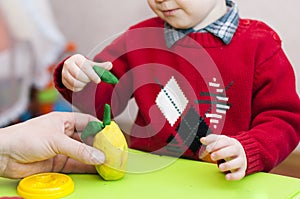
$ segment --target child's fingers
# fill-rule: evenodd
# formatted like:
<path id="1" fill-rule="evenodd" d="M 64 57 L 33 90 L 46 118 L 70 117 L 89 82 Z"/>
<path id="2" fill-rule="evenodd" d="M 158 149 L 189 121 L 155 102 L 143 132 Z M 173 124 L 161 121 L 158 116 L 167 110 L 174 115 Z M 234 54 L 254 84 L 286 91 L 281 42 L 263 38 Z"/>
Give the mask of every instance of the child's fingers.
<path id="1" fill-rule="evenodd" d="M 88 82 L 92 81 L 98 84 L 102 81 L 98 74 L 94 71 L 93 67 L 96 65 L 106 70 L 110 70 L 112 68 L 112 64 L 111 62 L 107 62 L 99 63 L 89 60 L 83 56 L 79 54 L 77 54 L 72 56 L 64 62 L 63 72 L 68 70 L 70 74 L 76 79 L 80 81 L 86 83 L 90 83 Z M 61 74 L 64 75 L 64 73 Z"/>
<path id="2" fill-rule="evenodd" d="M 64 86 L 70 90 L 75 91 L 73 90 L 74 86 L 74 82 L 73 84 L 72 79 L 73 79 L 69 72 L 63 70 L 62 73 L 62 82 Z"/>
<path id="3" fill-rule="evenodd" d="M 202 159 L 206 157 L 207 155 L 208 157 L 209 152 L 208 154 L 207 150 L 203 150 L 205 151 L 199 153 L 199 159 Z"/>
<path id="4" fill-rule="evenodd" d="M 205 137 L 202 137 L 200 140 L 202 144 L 207 145 L 211 143 L 216 141 L 218 139 L 219 135 L 211 134 Z"/>
<path id="5" fill-rule="evenodd" d="M 87 83 L 91 81 L 90 80 L 88 76 L 81 70 L 81 66 L 85 63 L 87 59 L 83 56 L 79 54 L 76 54 L 66 60 L 62 69 L 62 77 L 63 83 L 66 82 L 68 82 L 69 86 L 74 86 L 72 81 L 75 79 L 79 80 L 79 81 Z M 64 85 L 67 87 L 65 84 Z M 71 78 L 72 77 L 74 78 Z"/>
<path id="6" fill-rule="evenodd" d="M 89 83 L 91 81 L 88 76 L 83 72 L 85 71 L 82 71 L 76 63 L 70 63 L 68 66 L 67 72 L 70 73 L 70 74 L 73 78 L 85 83 Z"/>
<path id="7" fill-rule="evenodd" d="M 226 174 L 225 178 L 227 179 L 225 180 L 238 180 L 242 179 L 245 175 L 245 171 L 242 169 L 238 169 L 240 170 L 237 170 L 233 172 Z"/>
<path id="8" fill-rule="evenodd" d="M 246 170 L 247 166 L 247 162 L 246 155 L 241 145 L 236 139 L 228 137 L 223 135 L 218 135 L 212 134 L 200 139 L 201 143 L 208 146 L 206 146 L 206 151 L 210 153 L 211 153 L 211 157 L 213 161 L 224 160 L 228 160 L 225 162 L 220 164 L 219 167 L 220 171 L 224 172 L 229 171 L 231 172 L 227 174 L 226 175 L 226 179 L 229 180 L 238 180 L 242 179 L 245 175 Z"/>
<path id="9" fill-rule="evenodd" d="M 228 171 L 232 171 L 233 172 L 242 168 L 244 168 L 243 162 L 241 158 L 234 158 L 230 160 L 220 164 L 219 167 L 220 171 L 224 172 Z"/>
<path id="10" fill-rule="evenodd" d="M 71 64 L 69 63 L 74 63 L 78 65 L 79 66 L 80 66 L 87 60 L 84 56 L 79 54 L 76 54 L 72 56 L 66 60 L 65 60 L 64 64 L 67 65 Z"/>
<path id="11" fill-rule="evenodd" d="M 64 84 L 66 88 L 75 92 L 77 92 L 83 89 L 86 85 L 86 83 L 80 81 L 74 78 L 70 73 L 66 72 L 64 75 L 64 79 L 63 77 L 62 82 Z"/>
<path id="12" fill-rule="evenodd" d="M 225 147 L 218 150 L 212 153 L 211 156 L 212 160 L 215 161 L 223 159 L 225 159 L 237 156 L 238 154 L 238 152 L 236 148 L 235 147 L 229 146 L 230 147 Z"/>
<path id="13" fill-rule="evenodd" d="M 81 69 L 86 75 L 90 80 L 98 84 L 99 82 L 100 84 L 101 80 L 100 78 L 94 70 L 93 68 L 94 64 L 95 63 L 89 60 L 87 60 L 81 65 Z"/>
<path id="14" fill-rule="evenodd" d="M 220 138 L 216 140 L 217 141 L 211 143 L 207 145 L 206 150 L 210 153 L 214 152 L 215 151 L 220 150 L 220 149 L 231 145 L 231 143 L 230 138 L 224 136 L 220 136 Z"/>
<path id="15" fill-rule="evenodd" d="M 107 62 L 99 63 L 88 60 L 86 60 L 82 66 L 82 68 L 81 68 L 89 78 L 91 80 L 96 83 L 100 83 L 101 79 L 98 74 L 94 71 L 93 66 L 95 66 L 95 65 L 103 68 L 107 70 L 110 70 L 112 68 L 112 64 L 111 62 Z"/>
<path id="16" fill-rule="evenodd" d="M 86 84 L 81 82 L 77 80 L 74 80 L 73 84 L 65 83 L 64 84 L 66 87 L 67 88 L 72 91 L 74 92 L 78 92 L 82 90 L 86 85 Z"/>
<path id="17" fill-rule="evenodd" d="M 103 68 L 107 70 L 111 70 L 113 66 L 111 62 L 104 62 L 100 63 L 92 61 L 90 61 L 92 65 L 92 66 L 96 66 L 95 65 Z"/>

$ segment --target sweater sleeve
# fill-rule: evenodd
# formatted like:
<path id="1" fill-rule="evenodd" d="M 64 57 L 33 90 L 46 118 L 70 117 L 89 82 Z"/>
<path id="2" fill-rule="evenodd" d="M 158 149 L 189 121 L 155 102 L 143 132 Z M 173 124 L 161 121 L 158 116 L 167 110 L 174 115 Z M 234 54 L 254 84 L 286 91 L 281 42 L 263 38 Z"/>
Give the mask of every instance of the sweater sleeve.
<path id="1" fill-rule="evenodd" d="M 53 79 L 55 87 L 62 95 L 67 101 L 71 103 L 72 101 L 72 91 L 69 90 L 63 85 L 62 80 L 62 71 L 63 65 L 65 61 L 68 57 L 66 58 L 58 64 L 54 71 Z"/>
<path id="2" fill-rule="evenodd" d="M 81 111 L 95 115 L 101 119 L 103 111 L 103 104 L 108 103 L 112 105 L 114 116 L 122 112 L 126 106 L 129 99 L 128 95 L 133 95 L 132 86 L 133 78 L 129 72 L 131 68 L 127 55 L 131 52 L 128 48 L 128 41 L 132 42 L 135 38 L 136 32 L 139 33 L 139 31 L 131 31 L 131 30 L 143 27 L 163 27 L 164 23 L 160 18 L 156 17 L 155 18 L 146 20 L 131 27 L 102 50 L 94 57 L 94 61 L 101 62 L 111 61 L 113 65 L 111 72 L 120 79 L 121 77 L 122 81 L 115 86 L 101 82 L 100 84 L 96 85 L 91 82 L 82 91 L 74 93 L 66 88 L 62 83 L 62 68 L 65 60 L 58 64 L 54 73 L 54 82 L 55 86 L 62 96 Z M 137 43 L 133 46 L 139 45 Z M 102 46 L 97 46 L 101 48 Z"/>
<path id="3" fill-rule="evenodd" d="M 73 92 L 65 87 L 63 83 L 62 82 L 62 71 L 64 63 L 67 58 L 66 58 L 57 65 L 54 72 L 54 84 L 56 88 L 59 92 L 64 98 L 81 112 L 90 114 L 94 116 L 102 115 L 103 111 L 98 113 L 96 108 L 95 99 L 97 87 L 97 85 L 92 82 L 89 83 L 82 91 L 78 92 Z"/>
<path id="4" fill-rule="evenodd" d="M 117 114 L 121 112 L 125 107 L 127 103 L 124 99 L 119 99 L 118 93 L 115 88 L 115 87 L 119 88 L 117 90 L 121 92 L 125 90 L 129 92 L 129 88 L 125 88 L 130 84 L 129 82 L 125 83 L 120 83 L 116 86 L 104 82 L 100 82 L 97 86 L 95 83 L 91 82 L 81 91 L 77 92 L 73 92 L 65 87 L 62 82 L 62 70 L 65 59 L 58 64 L 54 72 L 54 83 L 56 88 L 66 100 L 70 102 L 74 106 L 82 112 L 90 114 L 96 116 L 100 119 L 102 119 L 104 108 L 104 103 L 113 104 L 114 110 L 113 112 Z M 99 62 L 104 62 L 108 61 L 112 62 L 113 66 L 112 73 L 119 78 L 126 73 L 127 69 L 126 55 L 125 40 L 125 34 L 119 37 L 106 47 L 94 57 L 94 61 Z M 112 95 L 115 97 L 112 100 Z"/>
<path id="5" fill-rule="evenodd" d="M 246 173 L 249 174 L 260 171 L 269 171 L 286 158 L 295 148 L 299 142 L 300 138 L 300 101 L 296 91 L 294 70 L 291 65 L 281 47 L 279 38 L 274 31 L 273 36 L 265 39 L 263 44 L 261 44 L 260 49 L 257 54 L 256 67 L 253 89 L 252 108 L 252 119 L 249 131 L 243 132 L 234 137 L 240 141 L 243 146 L 246 153 L 248 165 Z"/>

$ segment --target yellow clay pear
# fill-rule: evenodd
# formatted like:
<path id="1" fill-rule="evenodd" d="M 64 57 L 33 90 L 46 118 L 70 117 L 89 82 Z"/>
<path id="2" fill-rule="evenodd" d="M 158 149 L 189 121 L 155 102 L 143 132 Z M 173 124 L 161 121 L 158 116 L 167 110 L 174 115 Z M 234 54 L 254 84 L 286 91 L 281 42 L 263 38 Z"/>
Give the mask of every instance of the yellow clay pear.
<path id="1" fill-rule="evenodd" d="M 112 121 L 110 125 L 106 125 L 104 129 L 95 136 L 93 146 L 98 149 L 104 152 L 105 156 L 105 160 L 104 164 L 98 165 L 97 164 L 96 168 L 101 177 L 106 180 L 117 180 L 124 177 L 126 169 L 128 157 L 128 146 L 124 136 L 120 129 L 116 123 Z"/>
<path id="2" fill-rule="evenodd" d="M 105 180 L 117 180 L 122 178 L 125 176 L 126 172 L 128 157 L 128 146 L 125 138 L 122 132 L 119 127 L 115 122 L 110 120 L 110 106 L 106 104 L 104 111 L 103 123 L 99 122 L 89 122 L 87 126 L 84 130 L 82 134 L 81 138 L 84 139 L 88 136 L 97 133 L 94 138 L 93 146 L 98 149 L 102 151 L 105 155 L 105 160 L 104 164 L 96 165 L 96 169 L 100 176 Z"/>

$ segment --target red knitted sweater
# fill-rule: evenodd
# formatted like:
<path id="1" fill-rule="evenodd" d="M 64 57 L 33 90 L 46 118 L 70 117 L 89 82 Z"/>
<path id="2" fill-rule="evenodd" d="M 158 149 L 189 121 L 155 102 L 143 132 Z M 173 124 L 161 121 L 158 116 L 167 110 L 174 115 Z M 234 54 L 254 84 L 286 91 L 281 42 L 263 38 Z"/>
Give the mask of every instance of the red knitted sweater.
<path id="1" fill-rule="evenodd" d="M 154 18 L 142 22 L 132 27 L 108 46 L 95 57 L 95 61 L 112 61 L 114 66 L 112 71 L 121 81 L 114 87 L 103 82 L 98 85 L 91 83 L 81 92 L 73 93 L 63 86 L 61 80 L 61 73 L 63 62 L 59 64 L 55 71 L 54 78 L 56 87 L 65 98 L 84 112 L 97 115 L 101 119 L 104 103 L 111 103 L 113 115 L 120 113 L 124 108 L 131 97 L 135 97 L 139 110 L 134 126 L 128 136 L 129 145 L 133 148 L 160 153 L 180 156 L 186 158 L 197 159 L 201 148 L 199 138 L 210 133 L 223 134 L 235 138 L 240 141 L 246 153 L 248 163 L 247 174 L 260 171 L 269 171 L 287 157 L 292 150 L 297 146 L 300 138 L 300 102 L 295 87 L 295 79 L 293 70 L 281 47 L 281 40 L 274 31 L 262 22 L 251 20 L 241 19 L 237 30 L 230 44 L 226 45 L 219 39 L 209 33 L 191 33 L 185 38 L 180 40 L 168 50 L 164 38 L 164 22 L 158 18 Z"/>

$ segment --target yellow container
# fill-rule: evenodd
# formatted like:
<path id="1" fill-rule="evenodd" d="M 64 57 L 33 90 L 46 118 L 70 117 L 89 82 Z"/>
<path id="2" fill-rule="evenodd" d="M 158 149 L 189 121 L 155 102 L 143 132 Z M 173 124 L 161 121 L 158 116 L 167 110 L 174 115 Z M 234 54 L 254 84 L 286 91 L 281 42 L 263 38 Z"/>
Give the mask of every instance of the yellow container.
<path id="1" fill-rule="evenodd" d="M 70 194 L 74 191 L 74 183 L 72 179 L 67 175 L 58 173 L 39 173 L 41 174 L 36 174 L 25 178 L 20 181 L 17 188 L 18 194 L 22 197 L 26 199 L 56 199 L 64 197 Z"/>

